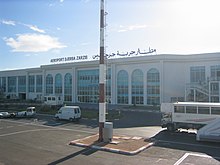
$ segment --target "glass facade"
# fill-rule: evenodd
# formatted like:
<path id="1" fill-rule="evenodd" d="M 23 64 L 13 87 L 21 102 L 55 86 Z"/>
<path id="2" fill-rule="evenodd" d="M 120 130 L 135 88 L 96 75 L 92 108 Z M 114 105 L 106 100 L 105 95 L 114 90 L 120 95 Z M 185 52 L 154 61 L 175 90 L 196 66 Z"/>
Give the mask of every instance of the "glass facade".
<path id="1" fill-rule="evenodd" d="M 151 69 L 147 72 L 147 104 L 150 105 L 159 105 L 160 103 L 160 75 L 158 70 L 153 68 Z"/>
<path id="2" fill-rule="evenodd" d="M 106 75 L 106 101 L 107 103 L 111 103 L 111 69 L 108 69 L 108 71 Z"/>
<path id="3" fill-rule="evenodd" d="M 11 93 L 15 93 L 16 91 L 16 80 L 17 80 L 16 76 L 11 76 L 13 77 L 8 77 L 8 92 Z"/>
<path id="4" fill-rule="evenodd" d="M 2 77 L 1 80 L 1 86 L 0 87 L 3 92 L 6 92 L 6 77 Z"/>
<path id="5" fill-rule="evenodd" d="M 28 85 L 29 87 L 28 88 L 29 92 L 34 92 L 35 90 L 35 76 L 33 75 L 29 76 L 28 77 Z"/>
<path id="6" fill-rule="evenodd" d="M 18 92 L 20 92 L 25 93 L 26 91 L 26 76 L 18 76 Z"/>
<path id="7" fill-rule="evenodd" d="M 46 94 L 53 94 L 53 78 L 51 74 L 48 74 L 46 77 Z"/>
<path id="8" fill-rule="evenodd" d="M 133 71 L 132 76 L 131 82 L 132 84 L 132 104 L 136 105 L 137 104 L 141 104 L 145 103 L 142 101 L 144 101 L 143 97 L 144 99 L 144 87 L 143 83 L 144 85 L 143 78 L 143 72 L 141 70 L 137 69 Z"/>
<path id="9" fill-rule="evenodd" d="M 69 101 L 67 102 L 72 101 L 72 77 L 70 73 L 67 73 L 64 77 L 64 101 Z"/>
<path id="10" fill-rule="evenodd" d="M 128 104 L 128 73 L 126 71 L 122 70 L 118 72 L 117 79 L 117 103 L 120 104 Z"/>
<path id="11" fill-rule="evenodd" d="M 42 75 L 36 75 L 36 91 L 37 93 L 41 93 L 42 92 L 43 84 Z"/>
<path id="12" fill-rule="evenodd" d="M 56 74 L 55 79 L 55 94 L 62 94 L 62 78 L 61 74 Z"/>
<path id="13" fill-rule="evenodd" d="M 98 103 L 99 99 L 99 69 L 93 69 L 89 70 L 79 70 L 77 73 L 77 90 L 78 102 L 79 102 Z"/>
<path id="14" fill-rule="evenodd" d="M 217 66 L 211 66 L 211 80 L 216 81 L 220 81 L 220 65 L 215 65 Z"/>
<path id="15" fill-rule="evenodd" d="M 193 66 L 195 67 L 190 67 L 190 79 L 191 83 L 200 83 L 205 81 L 206 80 L 205 73 L 205 66 Z"/>

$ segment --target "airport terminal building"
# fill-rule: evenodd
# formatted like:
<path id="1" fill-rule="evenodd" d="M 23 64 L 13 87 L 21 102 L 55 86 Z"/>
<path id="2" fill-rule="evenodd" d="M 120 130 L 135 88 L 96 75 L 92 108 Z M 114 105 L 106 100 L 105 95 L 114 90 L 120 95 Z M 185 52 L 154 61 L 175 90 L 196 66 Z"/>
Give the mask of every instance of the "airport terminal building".
<path id="1" fill-rule="evenodd" d="M 126 105 L 159 105 L 163 102 L 186 101 L 220 102 L 220 53 L 207 53 L 205 54 L 179 55 L 171 55 L 167 54 L 138 56 L 110 59 L 106 60 L 106 100 L 109 104 Z M 50 64 L 34 68 L 0 71 L 0 90 L 7 99 L 39 100 L 43 101 L 44 96 L 58 96 L 66 103 L 99 103 L 99 60 L 74 62 Z"/>

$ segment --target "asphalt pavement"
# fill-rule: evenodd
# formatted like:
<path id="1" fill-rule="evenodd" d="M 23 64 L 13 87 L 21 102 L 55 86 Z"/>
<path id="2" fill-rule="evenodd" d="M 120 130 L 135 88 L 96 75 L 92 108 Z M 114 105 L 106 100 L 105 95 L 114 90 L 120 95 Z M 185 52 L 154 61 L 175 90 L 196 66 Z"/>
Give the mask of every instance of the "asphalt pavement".
<path id="1" fill-rule="evenodd" d="M 119 120 L 113 121 L 114 125 L 113 133 L 140 136 L 154 139 L 156 144 L 134 156 L 130 156 L 107 152 L 91 149 L 68 145 L 70 141 L 75 140 L 96 134 L 98 131 L 98 120 L 92 120 L 84 119 L 79 122 L 59 121 L 54 120 L 52 115 L 39 115 L 35 118 L 4 119 L 0 119 L 0 165 L 26 165 L 62 164 L 66 165 L 70 164 L 83 165 L 95 165 L 99 164 L 108 165 L 113 164 L 122 165 L 126 164 L 131 165 L 144 165 L 148 164 L 169 165 L 177 165 L 196 164 L 201 165 L 205 164 L 218 165 L 220 164 L 220 144 L 216 143 L 203 143 L 195 141 L 195 134 L 186 132 L 181 132 L 171 133 L 158 127 L 160 115 L 159 113 L 147 112 L 143 113 L 129 112 L 127 115 L 123 113 L 123 117 Z"/>

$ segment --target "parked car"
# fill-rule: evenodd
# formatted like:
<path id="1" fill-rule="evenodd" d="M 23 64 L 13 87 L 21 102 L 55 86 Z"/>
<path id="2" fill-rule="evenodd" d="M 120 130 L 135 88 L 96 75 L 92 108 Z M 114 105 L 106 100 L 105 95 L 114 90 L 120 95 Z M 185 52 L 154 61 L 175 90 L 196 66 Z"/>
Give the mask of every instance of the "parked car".
<path id="1" fill-rule="evenodd" d="M 58 119 L 62 119 L 71 121 L 75 121 L 80 119 L 81 117 L 81 111 L 79 106 L 63 106 L 65 107 L 61 107 L 55 115 L 55 118 Z"/>
<path id="2" fill-rule="evenodd" d="M 28 107 L 26 110 L 26 111 L 17 112 L 16 115 L 16 117 L 34 117 L 36 115 L 36 111 L 35 107 Z"/>
<path id="3" fill-rule="evenodd" d="M 0 118 L 6 118 L 15 117 L 15 113 L 4 112 L 0 112 Z"/>

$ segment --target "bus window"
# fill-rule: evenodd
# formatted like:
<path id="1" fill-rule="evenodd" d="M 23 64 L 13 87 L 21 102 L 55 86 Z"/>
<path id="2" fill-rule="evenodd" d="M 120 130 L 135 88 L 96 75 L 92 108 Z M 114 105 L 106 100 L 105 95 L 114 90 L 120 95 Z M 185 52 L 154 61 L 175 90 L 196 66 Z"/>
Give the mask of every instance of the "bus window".
<path id="1" fill-rule="evenodd" d="M 210 108 L 208 107 L 198 107 L 198 114 L 210 114 Z"/>
<path id="2" fill-rule="evenodd" d="M 211 114 L 220 115 L 220 107 L 211 107 Z"/>
<path id="3" fill-rule="evenodd" d="M 192 113 L 197 114 L 197 107 L 195 106 L 186 106 L 186 113 Z"/>
<path id="4" fill-rule="evenodd" d="M 184 106 L 174 106 L 174 112 L 177 113 L 184 113 Z"/>

